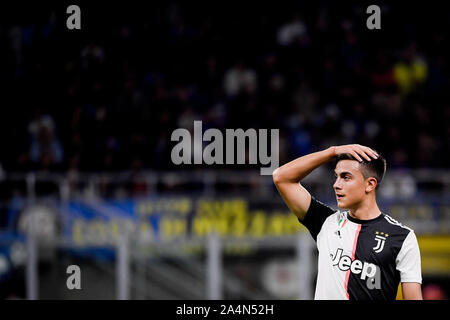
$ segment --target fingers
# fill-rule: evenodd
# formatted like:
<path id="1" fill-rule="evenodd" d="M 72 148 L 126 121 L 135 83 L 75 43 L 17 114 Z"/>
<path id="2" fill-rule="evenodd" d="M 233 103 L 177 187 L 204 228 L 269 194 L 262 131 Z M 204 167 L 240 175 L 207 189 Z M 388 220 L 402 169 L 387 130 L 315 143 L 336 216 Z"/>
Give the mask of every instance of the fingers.
<path id="1" fill-rule="evenodd" d="M 377 153 L 371 149 L 367 147 L 365 148 L 367 148 L 367 152 L 369 152 L 369 154 L 373 157 L 371 158 L 378 159 L 378 153 Z"/>
<path id="2" fill-rule="evenodd" d="M 378 159 L 378 155 L 375 151 L 368 147 L 360 145 L 355 145 L 354 151 L 361 156 L 356 157 L 361 163 L 362 159 L 361 157 L 363 157 L 365 160 L 370 161 L 372 160 L 371 157 L 374 159 Z"/>
<path id="3" fill-rule="evenodd" d="M 352 156 L 360 162 L 361 162 L 363 161 L 361 157 L 360 157 L 356 151 L 352 150 L 350 153 Z"/>
<path id="4" fill-rule="evenodd" d="M 379 155 L 375 151 L 368 147 L 364 146 L 360 146 L 366 153 L 372 157 L 372 158 L 377 159 Z"/>
<path id="5" fill-rule="evenodd" d="M 353 145 L 348 145 L 337 147 L 336 146 L 335 152 L 336 154 L 347 153 L 351 154 L 357 161 L 361 162 L 365 160 L 366 161 L 370 161 L 373 159 L 378 159 L 379 156 L 377 152 L 368 147 L 357 144 L 351 144 Z"/>
<path id="6" fill-rule="evenodd" d="M 356 152 L 368 161 L 372 161 L 371 160 L 370 156 L 366 154 L 367 151 L 360 146 L 356 147 Z"/>

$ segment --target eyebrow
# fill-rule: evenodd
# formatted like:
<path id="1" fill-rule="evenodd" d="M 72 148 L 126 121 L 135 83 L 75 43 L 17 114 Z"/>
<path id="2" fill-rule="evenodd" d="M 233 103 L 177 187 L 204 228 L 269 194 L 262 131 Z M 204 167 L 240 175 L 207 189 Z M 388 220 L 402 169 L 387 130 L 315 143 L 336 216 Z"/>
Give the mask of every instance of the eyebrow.
<path id="1" fill-rule="evenodd" d="M 349 172 L 344 171 L 344 172 L 339 173 L 340 176 L 342 176 L 347 174 L 353 176 L 353 174 Z M 333 174 L 338 175 L 336 171 L 333 172 L 335 173 Z"/>

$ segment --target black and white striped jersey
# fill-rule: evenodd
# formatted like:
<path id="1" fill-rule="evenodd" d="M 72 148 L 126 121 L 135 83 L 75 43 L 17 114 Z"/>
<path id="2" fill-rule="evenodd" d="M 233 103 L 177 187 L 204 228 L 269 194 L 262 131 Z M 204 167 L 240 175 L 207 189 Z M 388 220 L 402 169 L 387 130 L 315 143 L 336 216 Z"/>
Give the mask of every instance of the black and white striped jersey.
<path id="1" fill-rule="evenodd" d="M 350 216 L 347 211 L 336 211 L 312 197 L 310 206 L 302 223 L 310 232 L 316 242 L 319 253 L 318 260 L 318 271 L 315 295 L 315 299 L 372 300 L 395 300 L 399 282 L 413 282 L 422 283 L 420 253 L 417 240 L 413 230 L 404 226 L 389 216 L 383 213 L 376 218 L 369 220 L 359 220 Z"/>

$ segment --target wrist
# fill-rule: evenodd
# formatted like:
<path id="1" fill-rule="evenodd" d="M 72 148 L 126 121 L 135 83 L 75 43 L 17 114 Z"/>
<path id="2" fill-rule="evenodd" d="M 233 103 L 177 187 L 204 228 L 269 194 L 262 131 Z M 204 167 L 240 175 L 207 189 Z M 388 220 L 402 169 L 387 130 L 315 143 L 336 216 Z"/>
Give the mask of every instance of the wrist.
<path id="1" fill-rule="evenodd" d="M 334 158 L 333 157 L 337 156 L 336 150 L 336 146 L 332 146 L 328 148 L 328 149 L 330 156 L 330 157 Z"/>

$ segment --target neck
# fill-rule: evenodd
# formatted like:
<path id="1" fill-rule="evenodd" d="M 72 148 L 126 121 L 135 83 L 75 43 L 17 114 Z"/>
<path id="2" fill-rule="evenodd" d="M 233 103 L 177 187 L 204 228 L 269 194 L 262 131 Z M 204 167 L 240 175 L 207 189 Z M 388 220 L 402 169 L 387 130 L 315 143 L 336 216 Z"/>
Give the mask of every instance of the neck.
<path id="1" fill-rule="evenodd" d="M 379 216 L 381 213 L 380 209 L 379 209 L 374 196 L 372 197 L 367 197 L 363 202 L 359 203 L 357 207 L 349 209 L 350 215 L 354 218 L 358 219 L 359 220 L 368 220 L 373 219 Z"/>

